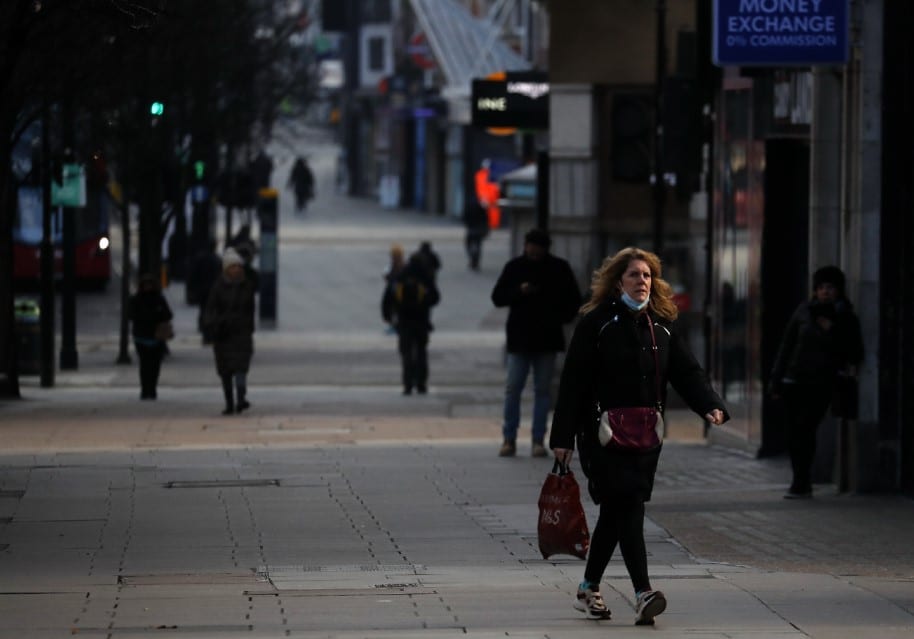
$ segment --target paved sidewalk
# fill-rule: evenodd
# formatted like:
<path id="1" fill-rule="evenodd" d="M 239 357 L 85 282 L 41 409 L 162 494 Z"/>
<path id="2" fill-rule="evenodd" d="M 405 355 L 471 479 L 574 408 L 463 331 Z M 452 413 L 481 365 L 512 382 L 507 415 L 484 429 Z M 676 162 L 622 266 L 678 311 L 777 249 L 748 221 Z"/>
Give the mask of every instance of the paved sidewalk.
<path id="1" fill-rule="evenodd" d="M 1 408 L 0 434 L 9 445 L 0 462 L 0 637 L 122 636 L 249 637 L 558 637 L 635 636 L 648 631 L 671 637 L 908 637 L 914 630 L 914 555 L 910 547 L 914 510 L 910 500 L 885 496 L 835 496 L 823 485 L 813 501 L 795 502 L 780 499 L 788 473 L 785 460 L 755 460 L 729 450 L 680 441 L 667 441 L 647 527 L 652 579 L 670 598 L 670 607 L 653 630 L 632 627 L 631 589 L 619 557 L 612 562 L 603 587 L 615 619 L 588 623 L 569 604 L 584 563 L 569 557 L 543 561 L 536 550 L 536 497 L 549 460 L 496 458 L 497 431 L 489 417 L 466 419 L 432 415 L 432 397 L 424 414 L 379 417 L 271 412 L 228 419 L 184 414 L 185 404 L 162 402 L 132 421 L 124 413 L 136 401 L 118 389 L 79 388 Z M 83 413 L 100 394 L 115 397 L 125 396 L 108 410 Z M 14 451 L 29 422 L 41 436 Z M 273 389 L 279 405 L 303 389 Z M 587 503 L 591 526 L 597 512 Z"/>

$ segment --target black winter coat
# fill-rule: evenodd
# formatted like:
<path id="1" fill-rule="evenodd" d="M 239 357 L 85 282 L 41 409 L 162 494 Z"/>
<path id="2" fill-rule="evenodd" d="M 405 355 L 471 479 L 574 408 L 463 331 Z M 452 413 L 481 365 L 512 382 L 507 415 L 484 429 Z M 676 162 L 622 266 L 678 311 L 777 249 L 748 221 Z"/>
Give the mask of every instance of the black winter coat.
<path id="1" fill-rule="evenodd" d="M 156 326 L 160 323 L 170 321 L 173 316 L 172 312 L 165 298 L 160 291 L 156 290 L 139 291 L 128 300 L 128 317 L 132 324 L 132 337 L 144 340 L 151 340 L 155 339 Z"/>
<path id="2" fill-rule="evenodd" d="M 714 409 L 721 409 L 729 419 L 724 403 L 711 386 L 706 374 L 687 347 L 674 322 L 667 322 L 647 313 L 633 313 L 618 298 L 611 298 L 584 316 L 575 329 L 564 364 L 550 438 L 550 448 L 575 449 L 575 439 L 580 435 L 582 466 L 591 483 L 591 493 L 595 500 L 650 500 L 660 450 L 641 452 L 622 451 L 601 447 L 596 437 L 599 411 L 618 407 L 657 406 L 656 361 L 653 356 L 648 318 L 653 321 L 660 372 L 660 404 L 665 405 L 667 384 L 671 383 L 692 410 L 702 416 Z"/>
<path id="3" fill-rule="evenodd" d="M 772 370 L 771 385 L 773 391 L 777 391 L 780 384 L 786 382 L 829 385 L 833 384 L 838 372 L 848 366 L 857 366 L 863 359 L 863 342 L 859 321 L 849 301 L 841 299 L 834 303 L 821 303 L 814 298 L 800 304 L 789 321 Z M 828 331 L 817 321 L 817 317 L 827 318 L 832 324 Z"/>
<path id="4" fill-rule="evenodd" d="M 382 316 L 385 321 L 394 324 L 399 334 L 408 333 L 412 335 L 428 334 L 432 329 L 431 317 L 431 308 L 440 302 L 440 293 L 433 279 L 428 275 L 421 262 L 412 261 L 385 286 L 382 301 Z M 416 299 L 404 300 L 412 293 L 416 293 Z"/>
<path id="5" fill-rule="evenodd" d="M 239 281 L 231 281 L 221 276 L 212 287 L 205 307 L 203 323 L 206 329 L 213 339 L 214 352 L 217 370 L 220 376 L 236 373 L 244 373 L 248 371 L 254 348 L 253 343 L 255 300 L 255 283 L 246 278 Z"/>
<path id="6" fill-rule="evenodd" d="M 582 302 L 580 290 L 568 262 L 548 253 L 542 260 L 530 260 L 525 254 L 509 261 L 505 266 L 490 296 L 496 307 L 510 307 L 506 327 L 507 351 L 511 353 L 537 353 L 562 351 L 566 347 L 562 325 L 573 320 Z M 535 292 L 525 295 L 520 291 L 523 282 L 528 282 L 535 287 Z"/>

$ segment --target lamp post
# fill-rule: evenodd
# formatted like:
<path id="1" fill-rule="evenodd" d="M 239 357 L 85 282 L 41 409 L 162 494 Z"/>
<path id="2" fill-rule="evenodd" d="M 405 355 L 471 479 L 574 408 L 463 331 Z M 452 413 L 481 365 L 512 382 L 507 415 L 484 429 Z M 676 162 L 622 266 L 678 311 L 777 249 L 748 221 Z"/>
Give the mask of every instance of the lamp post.
<path id="1" fill-rule="evenodd" d="M 75 291 L 76 279 L 75 275 L 76 263 L 75 253 L 76 233 L 75 217 L 79 208 L 75 206 L 62 206 L 63 234 L 62 293 L 61 297 L 62 313 L 60 364 L 61 370 L 78 370 L 78 354 L 76 346 L 76 300 Z M 63 114 L 64 140 L 65 147 L 64 156 L 64 173 L 69 162 L 75 164 L 76 160 L 73 151 L 75 144 L 75 134 L 72 107 L 68 99 L 64 104 Z"/>
<path id="2" fill-rule="evenodd" d="M 55 382 L 54 342 L 55 338 L 54 248 L 52 238 L 51 174 L 48 106 L 45 102 L 42 112 L 41 147 L 40 160 L 41 164 L 42 212 L 42 238 L 40 252 L 40 278 L 41 284 L 40 307 L 40 340 L 41 344 L 40 383 L 41 387 L 53 387 Z"/>
<path id="3" fill-rule="evenodd" d="M 119 350 L 116 363 L 120 365 L 132 364 L 129 352 L 129 317 L 128 308 L 130 293 L 131 265 L 130 254 L 130 217 L 129 174 L 128 159 L 130 151 L 129 144 L 126 140 L 130 137 L 122 132 L 123 148 L 123 156 L 118 166 L 121 190 L 121 207 L 120 212 L 122 235 L 122 259 L 120 297 L 121 304 L 119 340 Z"/>

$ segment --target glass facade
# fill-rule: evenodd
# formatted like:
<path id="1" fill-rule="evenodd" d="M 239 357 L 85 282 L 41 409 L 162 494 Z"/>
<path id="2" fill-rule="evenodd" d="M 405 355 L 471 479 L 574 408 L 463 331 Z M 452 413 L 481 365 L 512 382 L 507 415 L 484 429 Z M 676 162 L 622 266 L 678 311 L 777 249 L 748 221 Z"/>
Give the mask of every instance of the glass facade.
<path id="1" fill-rule="evenodd" d="M 757 138 L 753 126 L 754 91 L 752 79 L 738 78 L 725 81 L 719 100 L 715 154 L 718 164 L 715 172 L 712 279 L 715 314 L 712 339 L 710 374 L 728 405 L 733 419 L 722 428 L 750 444 L 759 444 L 761 440 L 761 406 L 763 394 L 761 355 L 761 256 L 764 202 L 765 142 Z"/>

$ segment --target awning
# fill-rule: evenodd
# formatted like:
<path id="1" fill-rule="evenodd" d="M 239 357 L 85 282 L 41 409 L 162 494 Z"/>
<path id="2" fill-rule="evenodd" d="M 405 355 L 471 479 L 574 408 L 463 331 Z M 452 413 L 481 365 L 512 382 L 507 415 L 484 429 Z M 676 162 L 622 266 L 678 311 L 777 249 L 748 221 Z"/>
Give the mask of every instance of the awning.
<path id="1" fill-rule="evenodd" d="M 435 58 L 444 74 L 447 83 L 441 94 L 447 98 L 470 98 L 472 78 L 480 78 L 498 71 L 513 71 L 528 70 L 532 67 L 528 61 L 505 44 L 499 37 L 501 26 L 493 20 L 476 18 L 462 5 L 455 0 L 409 0 Z"/>

